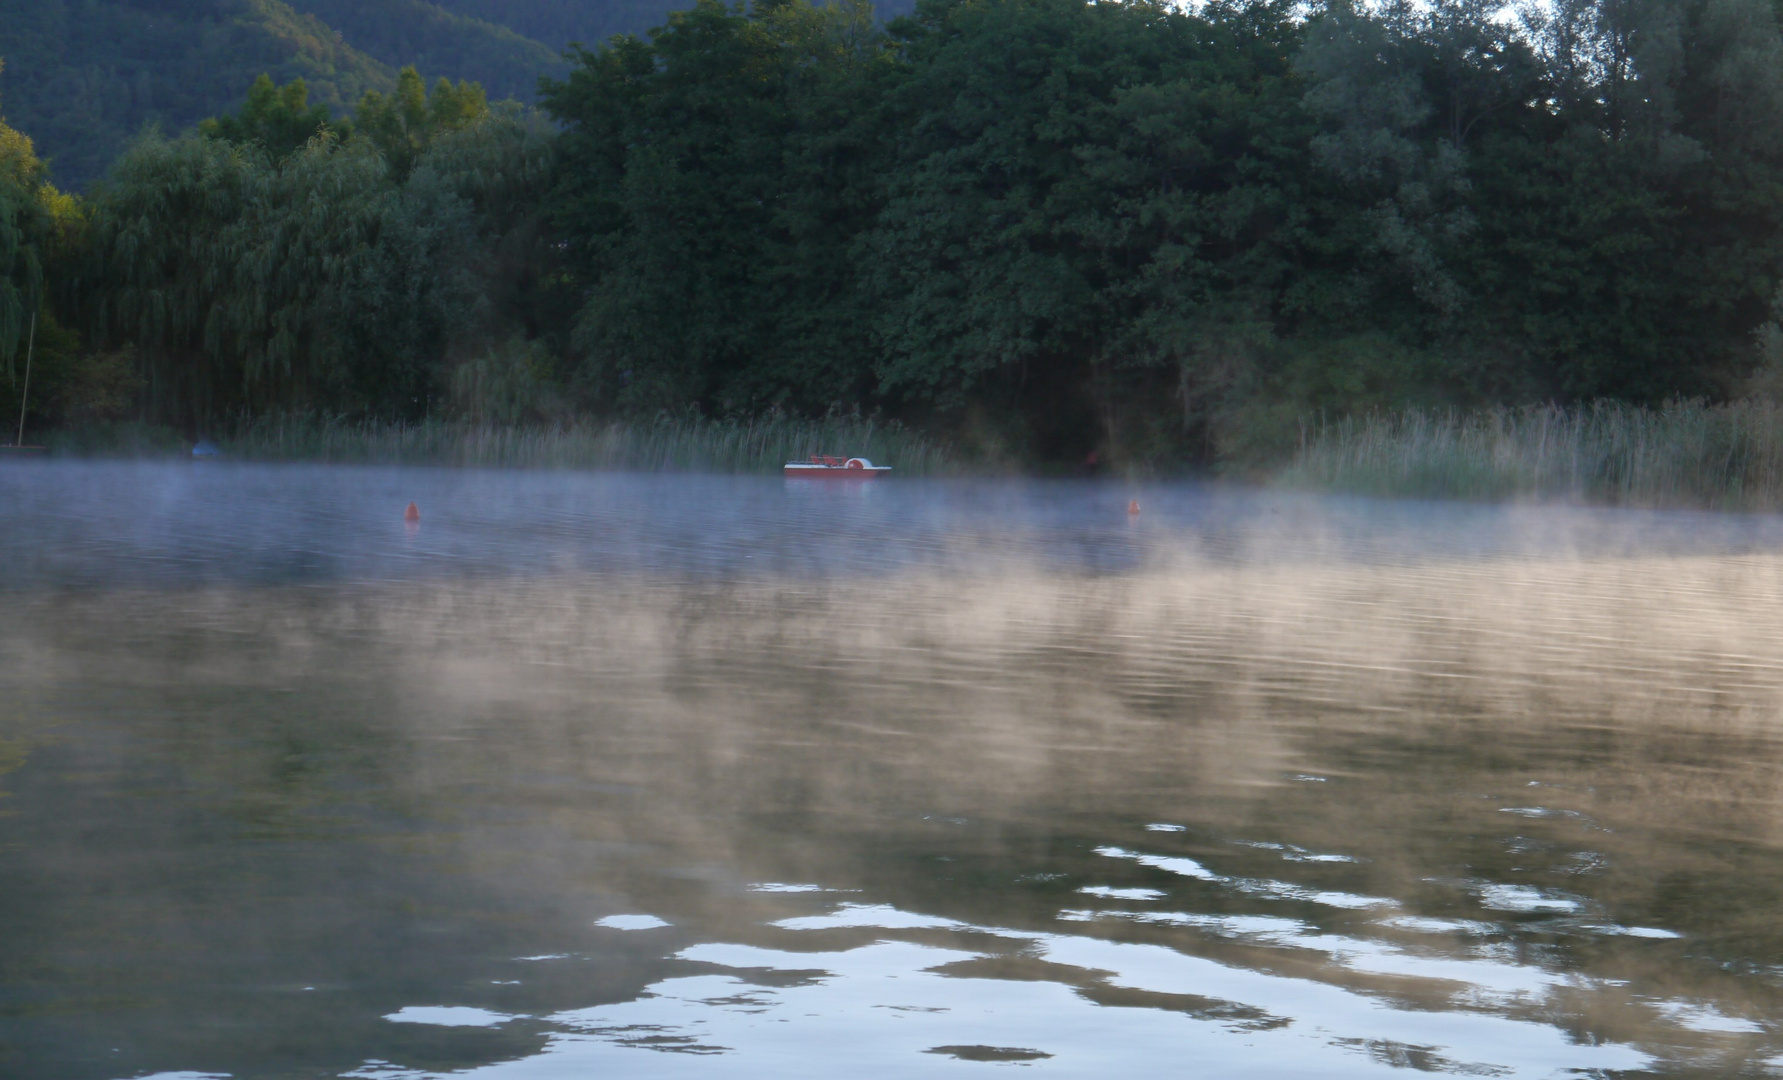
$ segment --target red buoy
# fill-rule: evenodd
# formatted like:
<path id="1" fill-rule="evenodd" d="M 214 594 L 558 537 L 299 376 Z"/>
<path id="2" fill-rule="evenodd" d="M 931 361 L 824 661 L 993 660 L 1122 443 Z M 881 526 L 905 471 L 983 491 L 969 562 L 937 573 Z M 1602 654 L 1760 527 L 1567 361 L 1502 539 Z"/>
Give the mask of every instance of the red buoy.
<path id="1" fill-rule="evenodd" d="M 420 513 L 417 506 L 414 502 L 410 502 L 407 507 L 403 515 L 405 522 L 414 523 L 418 523 L 420 519 Z"/>
<path id="2" fill-rule="evenodd" d="M 1137 500 L 1130 500 L 1127 512 L 1131 515 L 1136 515 L 1140 513 L 1140 506 Z"/>

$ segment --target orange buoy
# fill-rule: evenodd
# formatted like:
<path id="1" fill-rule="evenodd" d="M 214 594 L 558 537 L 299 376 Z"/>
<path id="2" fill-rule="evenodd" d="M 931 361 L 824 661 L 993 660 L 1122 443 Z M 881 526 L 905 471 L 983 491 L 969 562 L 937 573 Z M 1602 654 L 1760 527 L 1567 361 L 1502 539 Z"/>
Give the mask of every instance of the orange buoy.
<path id="1" fill-rule="evenodd" d="M 408 504 L 403 516 L 406 523 L 418 523 L 420 519 L 420 513 L 416 504 L 412 502 Z"/>
<path id="2" fill-rule="evenodd" d="M 1140 506 L 1137 500 L 1130 500 L 1127 511 L 1130 515 L 1136 515 L 1140 513 Z"/>

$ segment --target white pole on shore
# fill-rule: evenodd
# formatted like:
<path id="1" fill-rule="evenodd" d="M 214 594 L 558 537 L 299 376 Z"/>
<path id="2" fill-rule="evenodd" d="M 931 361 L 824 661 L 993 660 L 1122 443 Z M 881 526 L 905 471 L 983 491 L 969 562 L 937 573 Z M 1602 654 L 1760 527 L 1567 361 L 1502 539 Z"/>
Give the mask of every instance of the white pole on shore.
<path id="1" fill-rule="evenodd" d="M 37 319 L 37 313 L 34 309 L 33 313 L 28 343 L 26 368 L 23 387 L 21 393 L 21 408 L 18 427 L 14 447 L 22 447 L 31 364 L 34 347 L 35 326 Z"/>

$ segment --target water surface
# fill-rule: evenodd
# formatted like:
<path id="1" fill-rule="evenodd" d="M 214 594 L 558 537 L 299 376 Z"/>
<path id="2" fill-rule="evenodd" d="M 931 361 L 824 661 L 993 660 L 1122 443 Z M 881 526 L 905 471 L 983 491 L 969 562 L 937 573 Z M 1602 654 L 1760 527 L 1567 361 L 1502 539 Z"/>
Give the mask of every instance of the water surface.
<path id="1" fill-rule="evenodd" d="M 27 1076 L 906 1076 L 1021 1068 L 1062 1076 L 1730 1076 L 1783 1076 L 1783 556 L 1777 519 L 1317 499 L 1182 486 L 895 481 L 842 491 L 769 479 L 335 468 L 14 463 L 0 478 L 0 1073 Z"/>

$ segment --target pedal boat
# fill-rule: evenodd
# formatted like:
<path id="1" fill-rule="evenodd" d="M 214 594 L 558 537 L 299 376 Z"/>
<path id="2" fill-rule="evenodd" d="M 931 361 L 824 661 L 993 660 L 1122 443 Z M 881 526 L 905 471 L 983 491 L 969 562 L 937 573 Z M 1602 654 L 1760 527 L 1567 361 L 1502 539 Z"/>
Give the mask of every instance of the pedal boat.
<path id="1" fill-rule="evenodd" d="M 890 466 L 875 465 L 868 459 L 858 457 L 842 458 L 833 456 L 815 455 L 806 461 L 788 462 L 784 467 L 784 476 L 814 479 L 870 480 L 892 471 Z"/>

